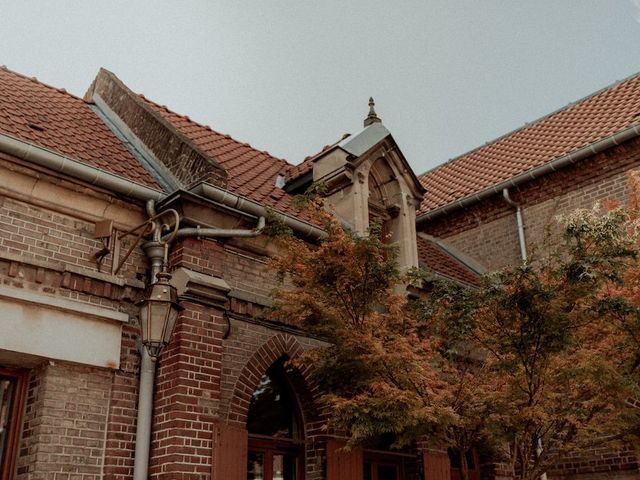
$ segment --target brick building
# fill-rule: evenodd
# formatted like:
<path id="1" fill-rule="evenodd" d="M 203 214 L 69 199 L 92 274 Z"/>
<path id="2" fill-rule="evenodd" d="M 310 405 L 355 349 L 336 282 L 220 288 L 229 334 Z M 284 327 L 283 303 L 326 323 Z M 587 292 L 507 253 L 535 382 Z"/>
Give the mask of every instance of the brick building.
<path id="1" fill-rule="evenodd" d="M 341 441 L 327 432 L 305 371 L 286 372 L 282 362 L 319 343 L 291 325 L 270 322 L 260 316 L 277 281 L 265 263 L 275 247 L 260 232 L 265 216 L 272 212 L 302 238 L 314 243 L 324 233 L 293 206 L 293 197 L 315 181 L 325 182 L 335 213 L 356 231 L 365 231 L 371 218 L 380 219 L 399 247 L 402 266 L 425 265 L 437 274 L 472 286 L 484 270 L 519 261 L 519 237 L 529 253 L 553 213 L 588 204 L 600 197 L 625 197 L 624 173 L 638 162 L 637 115 L 640 110 L 640 76 L 629 79 L 417 178 L 371 105 L 363 129 L 340 140 L 295 166 L 197 123 L 131 91 L 109 71 L 101 70 L 83 99 L 5 69 L 0 69 L 0 472 L 0 479 L 68 480 L 123 479 L 137 478 L 222 479 L 448 479 L 452 474 L 446 453 L 418 447 L 400 453 L 370 449 L 340 450 Z M 163 263 L 161 245 L 168 245 L 168 265 L 182 310 L 169 343 L 155 361 L 140 344 L 139 302 Z M 572 459 L 559 473 L 593 475 L 603 472 L 620 478 L 637 474 L 636 458 L 628 453 L 590 452 L 590 457 Z M 152 411 L 149 450 L 145 452 L 140 414 Z M 163 223 L 173 223 L 175 232 L 160 230 Z M 153 395 L 141 378 L 153 379 Z M 524 228 L 517 229 L 515 209 Z"/>
<path id="2" fill-rule="evenodd" d="M 388 131 L 372 113 L 364 129 L 321 152 L 298 167 L 214 131 L 130 91 L 111 73 L 101 70 L 83 100 L 3 68 L 0 72 L 0 301 L 2 305 L 0 345 L 0 447 L 2 479 L 119 479 L 138 478 L 153 478 L 197 479 L 258 478 L 277 478 L 284 473 L 287 478 L 343 478 L 351 467 L 362 475 L 363 461 L 374 476 L 419 470 L 423 455 L 419 450 L 394 455 L 358 450 L 346 455 L 325 429 L 304 371 L 285 374 L 282 363 L 318 342 L 289 325 L 265 321 L 260 314 L 277 282 L 265 264 L 274 247 L 259 231 L 269 210 L 301 237 L 314 242 L 324 233 L 291 206 L 294 195 L 314 178 L 327 180 L 339 215 L 361 232 L 367 227 L 369 206 L 393 229 L 405 266 L 418 265 L 414 215 L 424 192 Z M 161 244 L 168 244 L 168 261 L 182 310 L 170 343 L 155 362 L 140 348 L 139 301 L 163 262 Z M 152 409 L 150 454 L 143 445 L 141 413 Z M 424 242 L 433 257 L 467 271 L 434 243 Z M 146 229 L 174 222 L 179 219 L 178 229 L 169 246 L 166 231 Z M 151 395 L 143 378 L 154 380 L 155 392 Z"/>
<path id="3" fill-rule="evenodd" d="M 557 216 L 581 208 L 591 208 L 597 201 L 614 200 L 624 204 L 628 195 L 628 173 L 640 167 L 640 75 L 634 75 L 446 163 L 420 176 L 427 192 L 417 216 L 418 231 L 433 237 L 472 258 L 480 269 L 493 270 L 519 263 L 536 254 L 548 235 L 558 233 Z M 561 462 L 553 472 L 548 472 L 551 478 L 638 478 L 638 458 L 629 450 L 611 450 L 601 447 L 592 451 L 573 454 Z"/>

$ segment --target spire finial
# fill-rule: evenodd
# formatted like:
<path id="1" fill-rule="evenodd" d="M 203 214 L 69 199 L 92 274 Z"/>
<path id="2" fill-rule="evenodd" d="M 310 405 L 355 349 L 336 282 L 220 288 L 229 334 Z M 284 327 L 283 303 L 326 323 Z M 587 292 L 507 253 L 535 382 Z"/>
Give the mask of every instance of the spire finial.
<path id="1" fill-rule="evenodd" d="M 364 121 L 364 126 L 366 127 L 374 123 L 381 123 L 381 120 L 377 115 L 374 108 L 375 104 L 373 97 L 370 97 L 368 105 L 369 105 L 369 112 L 365 120 Z"/>

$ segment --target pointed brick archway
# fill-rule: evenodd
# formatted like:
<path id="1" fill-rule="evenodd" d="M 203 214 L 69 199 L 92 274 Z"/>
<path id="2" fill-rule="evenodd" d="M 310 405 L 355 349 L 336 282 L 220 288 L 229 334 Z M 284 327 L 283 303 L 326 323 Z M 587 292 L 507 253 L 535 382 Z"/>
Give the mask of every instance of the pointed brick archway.
<path id="1" fill-rule="evenodd" d="M 247 362 L 243 368 L 235 384 L 228 411 L 227 420 L 228 424 L 245 425 L 251 398 L 265 372 L 276 362 L 282 358 L 295 359 L 305 350 L 294 335 L 283 333 L 279 333 L 273 336 L 258 349 Z M 313 396 L 308 379 L 310 367 L 301 369 L 297 368 L 290 373 L 290 380 L 295 391 L 300 408 L 304 423 L 317 416 L 318 411 Z"/>
<path id="2" fill-rule="evenodd" d="M 297 337 L 286 333 L 278 333 L 267 340 L 251 357 L 245 364 L 236 380 L 226 417 L 222 415 L 222 421 L 214 426 L 213 439 L 212 480 L 247 480 L 247 460 L 249 452 L 249 436 L 246 427 L 248 413 L 251 399 L 263 376 L 278 361 L 283 359 L 296 359 L 304 350 Z M 305 440 L 306 459 L 322 454 L 323 450 L 318 448 L 314 439 L 320 430 L 319 425 L 322 421 L 318 412 L 308 380 L 310 368 L 291 368 L 286 373 L 300 410 L 302 435 Z M 303 463 L 300 467 L 305 468 Z"/>

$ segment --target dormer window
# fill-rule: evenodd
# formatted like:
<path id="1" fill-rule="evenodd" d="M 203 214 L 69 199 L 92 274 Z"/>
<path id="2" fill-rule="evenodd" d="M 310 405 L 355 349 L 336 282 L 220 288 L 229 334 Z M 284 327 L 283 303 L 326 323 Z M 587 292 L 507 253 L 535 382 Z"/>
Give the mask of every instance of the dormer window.
<path id="1" fill-rule="evenodd" d="M 406 269 L 418 266 L 415 220 L 416 209 L 422 200 L 425 190 L 411 169 L 398 146 L 374 110 L 374 100 L 370 99 L 369 112 L 361 131 L 340 141 L 313 158 L 313 181 L 326 185 L 327 206 L 338 218 L 354 232 L 364 235 L 373 221 L 381 222 L 384 241 L 398 245 L 398 261 L 401 268 Z"/>

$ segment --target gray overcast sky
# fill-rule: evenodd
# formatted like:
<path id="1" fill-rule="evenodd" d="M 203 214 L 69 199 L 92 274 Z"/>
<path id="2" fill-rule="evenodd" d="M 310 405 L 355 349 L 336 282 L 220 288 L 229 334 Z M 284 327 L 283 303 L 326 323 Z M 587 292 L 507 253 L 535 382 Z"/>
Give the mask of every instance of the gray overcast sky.
<path id="1" fill-rule="evenodd" d="M 0 0 L 0 64 L 82 96 L 101 65 L 112 71 L 133 90 L 226 134 L 295 163 L 346 133 L 361 129 L 369 95 L 375 97 L 378 114 L 389 128 L 417 174 L 640 70 L 639 0 L 356 0 L 62 1 Z"/>

